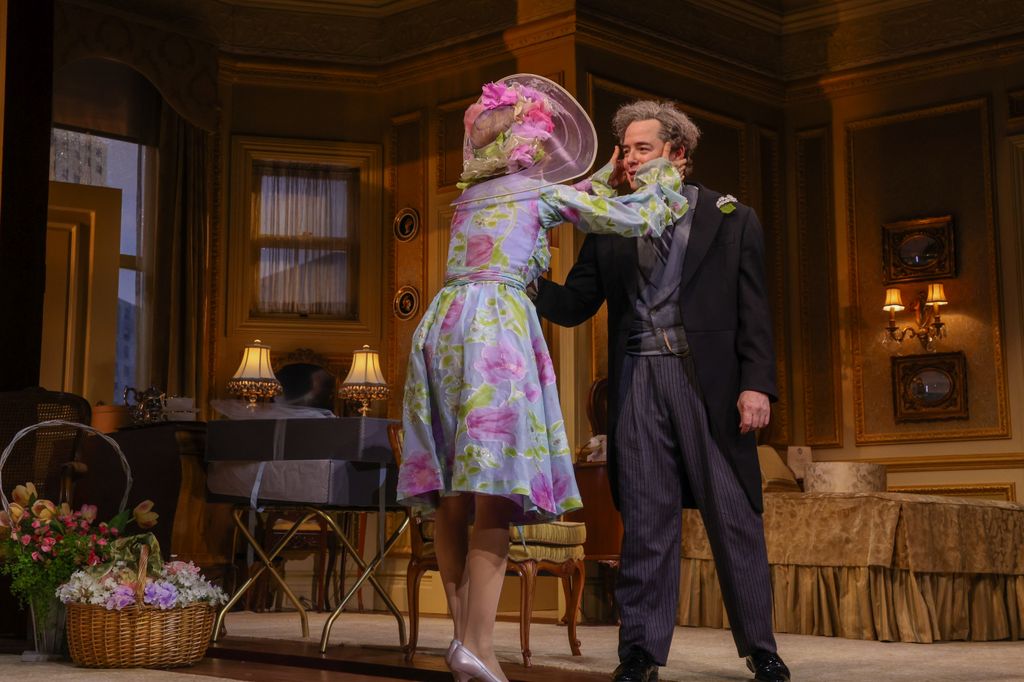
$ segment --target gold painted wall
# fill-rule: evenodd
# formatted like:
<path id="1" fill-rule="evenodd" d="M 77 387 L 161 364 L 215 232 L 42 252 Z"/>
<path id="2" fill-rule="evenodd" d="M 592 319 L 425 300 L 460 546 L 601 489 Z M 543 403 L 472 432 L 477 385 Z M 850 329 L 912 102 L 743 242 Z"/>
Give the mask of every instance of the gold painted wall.
<path id="1" fill-rule="evenodd" d="M 1004 48 L 976 46 L 976 59 L 954 63 L 949 55 L 915 59 L 822 80 L 813 96 L 807 83 L 789 91 L 798 101 L 787 105 L 787 134 L 794 142 L 790 175 L 797 180 L 790 194 L 796 219 L 790 227 L 795 258 L 790 274 L 795 284 L 789 306 L 793 321 L 792 358 L 803 358 L 802 371 L 794 372 L 794 444 L 811 444 L 816 459 L 880 461 L 890 464 L 890 486 L 929 488 L 955 495 L 960 484 L 1001 486 L 1018 496 L 1024 475 L 1024 439 L 1014 405 L 1020 405 L 1024 380 L 1021 351 L 1021 185 L 1014 185 L 1013 137 L 1022 127 L 1013 119 L 1013 93 L 1019 90 L 1024 54 L 1016 47 L 1009 58 Z M 902 219 L 950 214 L 955 218 L 957 276 L 943 279 L 950 304 L 942 311 L 949 335 L 935 344 L 935 352 L 963 351 L 967 359 L 969 414 L 967 419 L 895 423 L 890 357 L 924 354 L 919 342 L 909 339 L 900 346 L 880 343 L 889 314 L 882 310 L 885 288 L 882 277 L 882 224 Z M 899 283 L 906 299 L 928 282 Z M 896 314 L 901 327 L 911 320 L 910 310 Z M 834 188 L 827 200 L 819 194 L 826 187 Z"/>

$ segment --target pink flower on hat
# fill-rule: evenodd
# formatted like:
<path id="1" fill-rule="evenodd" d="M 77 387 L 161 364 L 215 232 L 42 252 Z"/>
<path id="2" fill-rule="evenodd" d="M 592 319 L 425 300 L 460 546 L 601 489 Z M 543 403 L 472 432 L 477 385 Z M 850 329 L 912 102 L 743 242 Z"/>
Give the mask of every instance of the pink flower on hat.
<path id="1" fill-rule="evenodd" d="M 493 109 L 501 106 L 510 105 L 514 105 L 518 99 L 518 93 L 511 87 L 501 83 L 488 83 L 483 86 L 480 102 L 486 109 Z"/>
<path id="2" fill-rule="evenodd" d="M 533 149 L 532 145 L 526 144 L 521 144 L 513 149 L 509 154 L 508 163 L 510 171 L 514 171 L 531 166 L 534 162 L 533 155 Z"/>

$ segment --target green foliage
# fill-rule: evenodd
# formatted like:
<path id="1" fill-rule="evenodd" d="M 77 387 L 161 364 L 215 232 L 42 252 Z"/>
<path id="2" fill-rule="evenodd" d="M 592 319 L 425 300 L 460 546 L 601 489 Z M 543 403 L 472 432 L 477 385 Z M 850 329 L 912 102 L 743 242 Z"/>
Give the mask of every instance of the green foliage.
<path id="1" fill-rule="evenodd" d="M 79 567 L 99 565 L 107 556 L 111 545 L 133 520 L 141 527 L 152 527 L 157 515 L 151 512 L 152 501 L 143 502 L 133 510 L 122 511 L 108 522 L 95 523 L 96 507 L 88 504 L 73 513 L 66 503 L 58 507 L 48 500 L 37 498 L 35 487 L 30 483 L 14 489 L 9 508 L 0 514 L 0 573 L 12 577 L 11 591 L 22 605 L 31 605 L 37 617 L 42 618 L 54 601 L 57 588 L 66 582 Z"/>

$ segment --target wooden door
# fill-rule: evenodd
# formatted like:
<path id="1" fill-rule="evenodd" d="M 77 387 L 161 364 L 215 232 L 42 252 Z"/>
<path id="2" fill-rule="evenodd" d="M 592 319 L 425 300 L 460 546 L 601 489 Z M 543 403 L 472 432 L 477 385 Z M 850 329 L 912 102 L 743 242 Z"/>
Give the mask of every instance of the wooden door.
<path id="1" fill-rule="evenodd" d="M 47 225 L 46 268 L 40 377 L 40 385 L 51 390 L 61 390 L 83 395 L 93 404 L 99 401 L 110 404 L 113 399 L 116 347 L 121 208 L 121 190 L 51 181 Z"/>

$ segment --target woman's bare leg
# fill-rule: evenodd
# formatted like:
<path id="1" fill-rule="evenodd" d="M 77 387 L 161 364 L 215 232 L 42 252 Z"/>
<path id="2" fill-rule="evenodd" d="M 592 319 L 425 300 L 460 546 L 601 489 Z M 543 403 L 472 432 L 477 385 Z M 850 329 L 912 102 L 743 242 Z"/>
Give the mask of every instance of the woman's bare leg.
<path id="1" fill-rule="evenodd" d="M 468 580 L 466 568 L 467 564 L 469 519 L 473 497 L 470 493 L 454 496 L 441 496 L 435 515 L 434 539 L 436 555 L 444 589 L 454 626 L 454 638 L 463 641 L 464 633 Z"/>
<path id="2" fill-rule="evenodd" d="M 475 519 L 470 539 L 467 566 L 468 578 L 468 601 L 461 641 L 500 679 L 506 680 L 495 655 L 493 644 L 493 633 L 498 603 L 505 574 L 509 547 L 509 524 L 520 509 L 517 504 L 503 497 L 480 494 L 475 496 Z"/>

